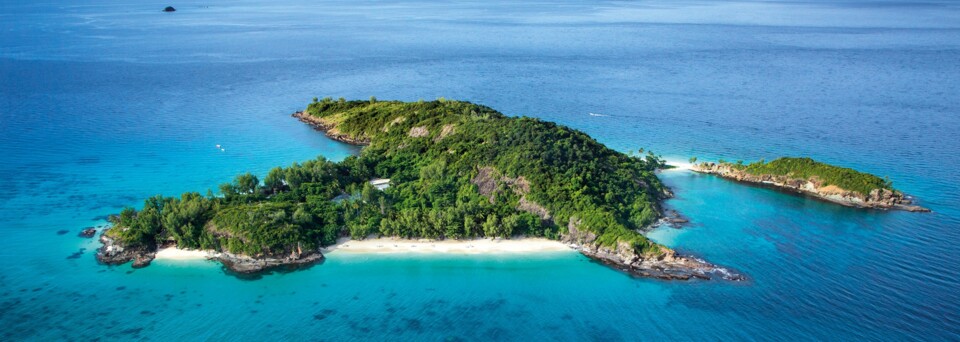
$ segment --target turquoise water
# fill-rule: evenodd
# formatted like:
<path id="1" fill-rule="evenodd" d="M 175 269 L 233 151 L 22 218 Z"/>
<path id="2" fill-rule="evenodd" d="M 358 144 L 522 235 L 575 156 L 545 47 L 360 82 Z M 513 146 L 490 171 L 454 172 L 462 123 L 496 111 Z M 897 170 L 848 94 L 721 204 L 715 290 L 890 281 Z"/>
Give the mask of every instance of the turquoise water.
<path id="1" fill-rule="evenodd" d="M 675 339 L 960 340 L 960 139 L 960 8 L 950 2 L 849 1 L 735 2 L 408 2 L 181 2 L 173 15 L 158 12 L 164 5 L 134 1 L 0 2 L 0 213 L 0 332 L 3 340 L 202 339 L 606 340 Z M 357 150 L 329 140 L 288 116 L 315 96 L 366 98 L 372 95 L 382 99 L 458 98 L 489 105 L 507 114 L 540 117 L 574 127 L 623 152 L 644 147 L 673 158 L 769 159 L 781 155 L 805 155 L 894 178 L 895 184 L 935 211 L 930 214 L 860 211 L 681 171 L 664 172 L 662 177 L 678 195 L 666 203 L 692 219 L 682 230 L 662 227 L 649 235 L 660 242 L 745 272 L 748 283 L 670 282 L 633 278 L 571 253 L 477 256 L 331 256 L 322 266 L 247 282 L 225 275 L 216 263 L 159 261 L 146 269 L 98 266 L 93 257 L 94 241 L 75 237 L 82 227 L 102 224 L 104 216 L 156 193 L 204 192 L 240 172 L 266 173 L 269 168 L 322 156 L 338 160 Z"/>

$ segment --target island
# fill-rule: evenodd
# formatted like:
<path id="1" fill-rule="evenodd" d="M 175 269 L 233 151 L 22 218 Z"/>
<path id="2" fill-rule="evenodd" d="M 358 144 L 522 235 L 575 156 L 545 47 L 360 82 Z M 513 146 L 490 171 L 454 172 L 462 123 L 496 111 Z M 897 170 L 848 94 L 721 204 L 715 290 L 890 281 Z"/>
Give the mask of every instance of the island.
<path id="1" fill-rule="evenodd" d="M 445 100 L 411 102 L 314 98 L 305 110 L 292 115 L 336 140 L 364 146 L 358 154 L 337 162 L 322 158 L 271 169 L 262 181 L 248 172 L 219 187 L 220 195 L 189 192 L 178 197 L 149 197 L 141 209 L 127 208 L 111 218 L 112 226 L 101 234 L 97 259 L 104 264 L 122 264 L 133 260 L 135 268 L 148 265 L 159 249 L 167 246 L 208 252 L 211 259 L 220 260 L 230 272 L 250 273 L 309 265 L 323 259 L 321 247 L 334 245 L 342 236 L 357 240 L 379 237 L 414 239 L 540 238 L 560 241 L 588 257 L 634 275 L 664 279 L 745 279 L 738 273 L 651 241 L 642 234 L 666 217 L 660 202 L 672 195 L 654 173 L 666 164 L 652 154 L 632 156 L 608 148 L 584 133 L 554 123 L 526 117 L 508 117 L 488 107 L 467 102 Z"/>
<path id="2" fill-rule="evenodd" d="M 894 188 L 890 180 L 851 169 L 827 164 L 807 158 L 782 157 L 769 162 L 762 160 L 747 164 L 742 162 L 733 163 L 722 161 L 716 163 L 710 162 L 695 163 L 691 168 L 693 171 L 710 174 L 742 182 L 769 186 L 795 193 L 804 194 L 830 202 L 852 207 L 879 209 L 886 210 L 891 209 L 915 212 L 927 212 L 931 210 L 914 204 L 912 199 Z"/>

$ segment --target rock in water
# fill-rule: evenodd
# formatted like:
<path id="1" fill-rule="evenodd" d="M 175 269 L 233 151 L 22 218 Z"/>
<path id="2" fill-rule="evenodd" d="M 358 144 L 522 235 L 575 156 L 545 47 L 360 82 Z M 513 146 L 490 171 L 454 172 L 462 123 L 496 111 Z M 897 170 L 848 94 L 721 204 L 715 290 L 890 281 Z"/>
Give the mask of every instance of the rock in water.
<path id="1" fill-rule="evenodd" d="M 115 240 L 105 234 L 100 236 L 100 241 L 104 245 L 97 250 L 96 257 L 99 263 L 110 265 L 119 265 L 133 261 L 133 268 L 139 268 L 147 266 L 155 258 L 156 250 L 156 246 L 122 246 L 117 244 Z"/>
<path id="2" fill-rule="evenodd" d="M 175 12 L 176 10 L 175 8 L 171 6 L 166 6 L 163 11 L 166 12 Z"/>
<path id="3" fill-rule="evenodd" d="M 81 231 L 79 235 L 80 237 L 89 238 L 93 237 L 96 233 L 96 229 L 93 227 L 87 227 Z"/>

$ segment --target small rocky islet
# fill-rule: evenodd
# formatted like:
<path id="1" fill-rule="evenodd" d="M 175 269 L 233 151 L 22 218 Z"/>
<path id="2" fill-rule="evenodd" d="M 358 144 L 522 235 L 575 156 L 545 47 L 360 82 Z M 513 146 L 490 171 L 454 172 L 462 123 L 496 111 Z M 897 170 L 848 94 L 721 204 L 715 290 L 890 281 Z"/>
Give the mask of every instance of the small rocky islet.
<path id="1" fill-rule="evenodd" d="M 830 202 L 850 207 L 887 210 L 901 210 L 913 212 L 930 212 L 930 209 L 914 204 L 915 200 L 893 187 L 891 181 L 874 175 L 816 161 L 810 158 L 782 157 L 769 162 L 761 160 L 750 164 L 723 162 L 703 162 L 694 164 L 691 169 L 696 172 L 715 175 L 740 182 L 768 186 L 793 193 L 802 194 Z"/>

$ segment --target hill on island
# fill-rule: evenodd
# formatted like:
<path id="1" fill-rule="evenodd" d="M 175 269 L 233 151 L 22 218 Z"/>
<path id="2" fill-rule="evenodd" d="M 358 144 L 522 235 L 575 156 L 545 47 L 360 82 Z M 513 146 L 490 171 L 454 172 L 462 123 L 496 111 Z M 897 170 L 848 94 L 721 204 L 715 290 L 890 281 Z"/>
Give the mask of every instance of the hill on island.
<path id="1" fill-rule="evenodd" d="M 318 247 L 333 244 L 341 235 L 359 239 L 371 236 L 441 239 L 465 239 L 487 237 L 539 236 L 563 241 L 587 255 L 636 274 L 672 279 L 707 278 L 718 274 L 726 278 L 739 277 L 694 258 L 683 257 L 641 234 L 662 216 L 660 202 L 670 194 L 654 173 L 664 164 L 655 155 L 631 156 L 609 149 L 582 132 L 539 119 L 506 116 L 490 108 L 466 102 L 444 100 L 411 102 L 385 101 L 350 101 L 326 99 L 314 101 L 294 116 L 321 129 L 333 139 L 367 146 L 357 155 L 336 163 L 323 158 L 272 169 L 261 182 L 255 175 L 243 174 L 220 186 L 221 197 L 187 192 L 179 198 L 151 197 L 139 211 L 129 207 L 112 219 L 114 226 L 101 237 L 105 244 L 98 256 L 105 263 L 127 262 L 145 265 L 159 245 L 174 244 L 180 248 L 220 251 L 225 265 L 239 271 L 257 271 L 268 267 L 317 258 Z M 370 182 L 377 179 L 390 185 L 381 191 Z"/>

